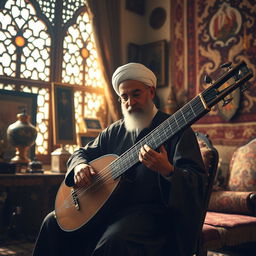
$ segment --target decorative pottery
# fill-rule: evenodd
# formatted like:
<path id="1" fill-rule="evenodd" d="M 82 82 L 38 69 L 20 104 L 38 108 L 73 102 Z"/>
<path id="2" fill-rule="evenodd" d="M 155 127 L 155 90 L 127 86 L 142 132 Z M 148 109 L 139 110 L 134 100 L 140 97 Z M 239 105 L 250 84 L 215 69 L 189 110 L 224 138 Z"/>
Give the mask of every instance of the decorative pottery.
<path id="1" fill-rule="evenodd" d="M 16 156 L 11 159 L 11 163 L 23 164 L 27 164 L 31 161 L 28 157 L 28 151 L 30 147 L 34 144 L 37 136 L 37 131 L 35 127 L 30 122 L 30 116 L 26 114 L 26 112 L 24 109 L 23 113 L 17 114 L 17 118 L 18 120 L 7 128 L 7 138 L 10 144 L 16 148 Z"/>

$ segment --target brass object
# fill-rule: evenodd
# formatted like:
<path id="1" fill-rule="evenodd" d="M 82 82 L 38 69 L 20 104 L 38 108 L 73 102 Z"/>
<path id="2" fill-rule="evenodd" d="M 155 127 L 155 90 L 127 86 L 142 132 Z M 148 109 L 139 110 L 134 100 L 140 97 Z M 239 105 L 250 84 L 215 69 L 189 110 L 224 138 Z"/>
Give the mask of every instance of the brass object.
<path id="1" fill-rule="evenodd" d="M 60 146 L 62 147 L 57 149 L 51 153 L 51 171 L 56 172 L 65 172 L 67 171 L 67 167 L 66 164 L 71 155 L 65 148 L 64 146 Z"/>
<path id="2" fill-rule="evenodd" d="M 44 172 L 42 164 L 42 162 L 38 161 L 35 157 L 34 159 L 31 163 L 30 161 L 28 171 L 30 173 L 42 173 Z"/>

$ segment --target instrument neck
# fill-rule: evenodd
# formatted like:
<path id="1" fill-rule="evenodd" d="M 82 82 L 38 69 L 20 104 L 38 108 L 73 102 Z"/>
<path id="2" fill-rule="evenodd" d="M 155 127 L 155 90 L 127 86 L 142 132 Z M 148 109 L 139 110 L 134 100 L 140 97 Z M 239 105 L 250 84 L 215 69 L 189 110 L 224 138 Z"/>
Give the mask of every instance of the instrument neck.
<path id="1" fill-rule="evenodd" d="M 111 170 L 113 178 L 116 179 L 133 166 L 139 161 L 138 157 L 140 148 L 146 144 L 150 147 L 155 150 L 160 146 L 166 141 L 171 138 L 182 130 L 189 126 L 207 112 L 205 109 L 199 96 L 197 96 L 168 118 L 141 139 L 134 145 L 115 160 L 111 165 Z"/>

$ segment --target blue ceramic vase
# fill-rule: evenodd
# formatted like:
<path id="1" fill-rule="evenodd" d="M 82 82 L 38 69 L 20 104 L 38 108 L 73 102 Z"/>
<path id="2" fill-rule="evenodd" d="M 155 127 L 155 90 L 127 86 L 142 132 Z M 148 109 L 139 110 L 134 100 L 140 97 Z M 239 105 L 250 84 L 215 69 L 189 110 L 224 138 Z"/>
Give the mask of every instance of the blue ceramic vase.
<path id="1" fill-rule="evenodd" d="M 30 147 L 34 144 L 37 136 L 37 132 L 36 127 L 31 124 L 30 121 L 30 116 L 25 113 L 27 112 L 23 111 L 23 113 L 18 114 L 17 117 L 18 120 L 7 128 L 7 138 L 10 144 L 16 148 L 16 155 L 11 160 L 12 163 L 17 163 L 26 164 L 30 162 L 30 160 L 28 157 L 28 151 Z"/>

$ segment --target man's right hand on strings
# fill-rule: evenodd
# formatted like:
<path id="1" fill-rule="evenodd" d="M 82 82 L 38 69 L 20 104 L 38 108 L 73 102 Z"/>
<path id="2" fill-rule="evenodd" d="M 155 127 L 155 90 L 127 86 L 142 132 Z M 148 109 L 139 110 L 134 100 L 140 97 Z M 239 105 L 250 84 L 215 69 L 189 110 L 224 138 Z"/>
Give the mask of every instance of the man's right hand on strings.
<path id="1" fill-rule="evenodd" d="M 78 164 L 74 169 L 74 181 L 75 185 L 79 187 L 84 186 L 88 186 L 92 183 L 93 177 L 93 176 L 97 174 L 95 172 L 91 166 L 87 164 Z"/>

